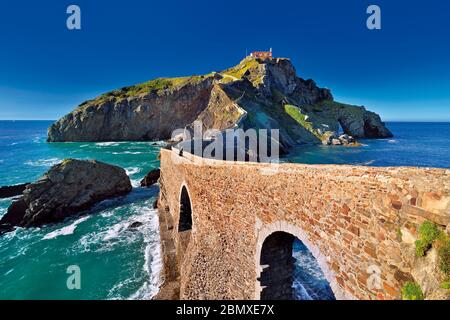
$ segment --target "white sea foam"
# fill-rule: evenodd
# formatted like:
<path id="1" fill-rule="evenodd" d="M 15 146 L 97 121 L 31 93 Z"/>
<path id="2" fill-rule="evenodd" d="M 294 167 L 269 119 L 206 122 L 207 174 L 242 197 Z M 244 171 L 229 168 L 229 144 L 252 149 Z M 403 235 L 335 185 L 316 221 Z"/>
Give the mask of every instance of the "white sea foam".
<path id="1" fill-rule="evenodd" d="M 147 223 L 146 219 L 149 219 L 148 215 L 138 213 L 146 210 L 141 206 L 132 204 L 132 205 L 127 206 L 127 210 L 130 210 L 137 213 L 136 214 L 119 221 L 112 225 L 98 227 L 95 232 L 92 232 L 85 235 L 80 239 L 78 248 L 76 250 L 87 252 L 95 251 L 96 252 L 105 252 L 113 250 L 118 245 L 131 243 L 135 241 L 139 234 L 135 232 L 126 232 L 130 229 L 128 227 L 134 222 L 138 221 L 142 223 Z M 120 209 L 123 207 L 117 207 L 119 208 L 110 209 L 100 215 L 105 218 L 109 218 L 117 221 L 121 214 Z"/>
<path id="2" fill-rule="evenodd" d="M 74 222 L 71 224 L 60 229 L 54 231 L 47 234 L 42 238 L 45 240 L 52 239 L 62 235 L 68 235 L 73 234 L 74 230 L 76 229 L 77 225 L 85 221 L 90 218 L 90 216 L 86 216 L 78 219 Z"/>
<path id="3" fill-rule="evenodd" d="M 42 136 L 36 136 L 31 140 L 35 143 L 42 143 L 44 139 L 44 137 Z"/>
<path id="4" fill-rule="evenodd" d="M 111 153 L 115 155 L 124 154 L 130 154 L 135 155 L 140 154 L 144 154 L 144 152 L 135 151 L 137 152 L 129 151 L 126 151 L 122 152 L 113 152 Z"/>
<path id="5" fill-rule="evenodd" d="M 302 300 L 313 300 L 313 299 L 310 295 L 306 289 L 300 281 L 296 281 L 294 280 L 293 286 L 297 299 Z"/>
<path id="6" fill-rule="evenodd" d="M 105 218 L 110 217 L 114 215 L 114 211 L 107 211 L 102 213 L 101 212 L 101 216 Z"/>
<path id="7" fill-rule="evenodd" d="M 131 184 L 133 188 L 136 188 L 141 187 L 140 182 L 142 180 L 138 179 L 130 179 Z"/>
<path id="8" fill-rule="evenodd" d="M 117 146 L 120 144 L 117 142 L 98 142 L 100 143 L 95 143 L 96 146 L 103 146 L 101 147 L 108 146 Z"/>
<path id="9" fill-rule="evenodd" d="M 136 275 L 130 278 L 124 279 L 117 283 L 109 290 L 108 299 L 130 299 L 137 300 L 150 299 L 158 292 L 161 281 L 160 277 L 160 273 L 162 269 L 162 257 L 160 249 L 159 228 L 159 223 L 156 210 L 150 208 L 151 201 L 147 201 L 142 204 L 128 207 L 136 213 L 126 219 L 115 224 L 108 229 L 96 234 L 91 234 L 89 240 L 86 236 L 83 243 L 92 249 L 97 246 L 97 251 L 108 251 L 113 250 L 118 244 L 127 245 L 143 238 L 145 247 L 144 252 L 144 262 L 142 267 L 144 272 L 143 279 L 136 279 Z M 129 296 L 121 296 L 121 288 L 128 286 L 137 281 L 143 281 L 138 290 Z M 135 222 L 140 222 L 142 225 L 132 230 L 128 227 Z M 98 242 L 102 242 L 100 246 Z"/>
<path id="10" fill-rule="evenodd" d="M 142 286 L 133 294 L 128 299 L 138 300 L 147 299 L 151 299 L 159 290 L 162 280 L 160 276 L 162 268 L 162 256 L 159 236 L 159 232 L 154 232 L 154 230 L 159 230 L 159 222 L 156 210 L 152 209 L 148 209 L 152 214 L 149 224 L 150 226 L 144 234 L 144 240 L 146 244 L 145 252 L 144 271 L 148 274 L 149 280 L 144 282 Z"/>
<path id="11" fill-rule="evenodd" d="M 398 140 L 393 139 L 386 141 L 389 143 L 394 143 L 392 144 L 397 143 L 398 143 Z"/>
<path id="12" fill-rule="evenodd" d="M 8 198 L 4 198 L 0 199 L 0 204 L 5 203 L 6 203 L 10 202 L 12 197 Z"/>
<path id="13" fill-rule="evenodd" d="M 315 259 L 312 255 L 308 254 L 304 254 L 303 252 L 297 252 L 293 255 L 296 260 L 296 264 L 301 266 L 303 267 L 303 271 L 307 273 L 311 276 L 315 278 L 320 280 L 324 280 L 325 278 L 320 268 L 319 268 Z"/>
<path id="14" fill-rule="evenodd" d="M 25 164 L 32 166 L 39 167 L 50 167 L 57 164 L 61 162 L 61 159 L 55 158 L 51 158 L 47 159 L 40 159 L 35 161 L 31 161 L 31 160 L 25 162 Z"/>
<path id="15" fill-rule="evenodd" d="M 105 235 L 103 236 L 102 241 L 109 241 L 118 238 L 123 231 L 126 230 L 129 225 L 129 223 L 128 221 L 124 221 L 126 222 L 119 223 L 115 225 L 110 229 L 107 230 Z"/>
<path id="16" fill-rule="evenodd" d="M 137 167 L 134 167 L 130 168 L 125 168 L 127 175 L 131 177 L 131 176 L 140 172 L 141 170 L 141 169 Z M 130 181 L 133 187 L 135 188 L 140 186 L 140 179 L 130 179 Z"/>
<path id="17" fill-rule="evenodd" d="M 4 276 L 8 275 L 10 273 L 15 269 L 13 268 L 9 270 L 5 273 L 4 272 Z"/>
<path id="18" fill-rule="evenodd" d="M 125 170 L 128 176 L 133 175 L 140 172 L 142 170 L 138 167 L 133 167 L 129 168 L 126 168 Z"/>
<path id="19" fill-rule="evenodd" d="M 362 163 L 359 164 L 362 165 L 367 166 L 372 164 L 376 161 L 374 160 L 370 160 Z"/>
<path id="20" fill-rule="evenodd" d="M 84 235 L 72 246 L 72 250 L 78 254 L 83 252 L 98 253 L 113 252 L 121 248 L 126 248 L 133 244 L 143 244 L 142 259 L 143 263 L 141 271 L 136 271 L 131 275 L 124 279 L 120 279 L 112 285 L 108 292 L 107 299 L 150 299 L 158 292 L 160 283 L 160 274 L 162 267 L 162 261 L 160 249 L 160 243 L 157 211 L 152 208 L 153 199 L 146 200 L 135 203 L 129 203 L 119 204 L 118 206 L 110 207 L 111 203 L 97 215 L 95 230 Z M 142 199 L 143 194 L 142 190 L 135 189 L 125 200 Z M 140 285 L 139 289 L 131 295 L 125 294 L 126 288 L 135 286 Z M 131 225 L 136 222 L 142 223 L 136 227 L 131 228 Z M 126 207 L 126 217 L 122 216 Z M 148 195 L 148 191 L 143 193 Z"/>

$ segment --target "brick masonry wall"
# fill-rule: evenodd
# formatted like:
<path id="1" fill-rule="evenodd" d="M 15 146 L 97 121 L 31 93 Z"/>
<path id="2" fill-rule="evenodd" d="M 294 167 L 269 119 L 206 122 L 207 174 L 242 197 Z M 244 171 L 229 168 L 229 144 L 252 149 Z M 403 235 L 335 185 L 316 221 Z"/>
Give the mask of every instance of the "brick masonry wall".
<path id="1" fill-rule="evenodd" d="M 187 188 L 192 205 L 193 226 L 188 243 L 183 245 L 180 261 L 180 299 L 259 299 L 261 290 L 258 278 L 262 270 L 259 264 L 262 244 L 267 236 L 276 231 L 285 231 L 294 235 L 304 242 L 316 258 L 338 299 L 399 299 L 402 283 L 409 278 L 415 263 L 411 254 L 414 250 L 413 243 L 418 227 L 426 218 L 446 227 L 450 221 L 450 170 L 402 167 L 398 168 L 382 168 L 340 165 L 318 165 L 284 164 L 274 167 L 268 164 L 248 163 L 234 163 L 202 159 L 188 154 L 181 157 L 169 150 L 161 150 L 161 185 L 160 208 L 167 209 L 173 219 L 173 239 L 178 247 L 180 242 L 178 228 L 181 189 L 183 185 Z M 437 289 L 432 287 L 423 288 L 427 294 Z M 379 273 L 380 277 L 373 278 L 372 272 Z"/>

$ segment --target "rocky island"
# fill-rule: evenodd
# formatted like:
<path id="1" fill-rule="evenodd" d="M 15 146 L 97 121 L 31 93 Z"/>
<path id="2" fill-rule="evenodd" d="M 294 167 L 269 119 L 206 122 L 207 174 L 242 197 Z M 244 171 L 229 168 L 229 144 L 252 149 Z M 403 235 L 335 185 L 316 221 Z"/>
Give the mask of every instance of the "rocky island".
<path id="1" fill-rule="evenodd" d="M 48 131 L 48 142 L 81 141 L 145 141 L 170 139 L 172 132 L 176 129 L 191 127 L 194 121 L 201 121 L 204 129 L 214 129 L 223 130 L 229 128 L 280 129 L 280 140 L 282 147 L 287 148 L 299 144 L 347 144 L 336 135 L 340 126 L 344 133 L 352 138 L 383 138 L 393 136 L 376 113 L 368 111 L 363 106 L 354 106 L 334 101 L 330 90 L 318 87 L 312 79 L 305 80 L 297 76 L 292 62 L 286 58 L 268 58 L 246 57 L 238 65 L 220 72 L 214 72 L 205 75 L 176 78 L 159 78 L 144 83 L 115 90 L 83 103 L 51 126 Z"/>

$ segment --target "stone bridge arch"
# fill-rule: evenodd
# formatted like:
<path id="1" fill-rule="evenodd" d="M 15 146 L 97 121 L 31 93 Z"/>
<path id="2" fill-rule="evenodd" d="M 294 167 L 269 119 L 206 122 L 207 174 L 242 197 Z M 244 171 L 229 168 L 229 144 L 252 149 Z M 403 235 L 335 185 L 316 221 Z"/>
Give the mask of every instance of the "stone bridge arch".
<path id="1" fill-rule="evenodd" d="M 319 247 L 313 244 L 309 239 L 308 234 L 298 227 L 285 221 L 277 221 L 265 226 L 257 232 L 257 240 L 255 258 L 255 268 L 256 272 L 255 293 L 254 300 L 260 300 L 263 289 L 261 282 L 261 276 L 263 272 L 263 267 L 261 264 L 261 256 L 263 248 L 265 242 L 270 236 L 280 232 L 290 235 L 299 240 L 306 246 L 318 264 L 330 286 L 337 300 L 354 299 L 354 298 L 342 291 L 336 280 L 335 274 L 328 262 L 326 257 L 321 252 Z"/>
<path id="2" fill-rule="evenodd" d="M 187 187 L 185 183 L 181 187 L 179 199 L 180 204 L 179 213 L 178 228 L 178 232 L 183 232 L 187 231 L 192 230 L 193 219 L 192 218 L 192 201 Z"/>
<path id="3" fill-rule="evenodd" d="M 426 220 L 433 221 L 444 230 L 450 226 L 450 170 L 406 167 L 388 168 L 336 165 L 307 165 L 283 163 L 275 167 L 262 163 L 230 162 L 200 158 L 190 154 L 161 149 L 160 197 L 158 203 L 161 241 L 165 267 L 163 273 L 165 283 L 159 295 L 191 299 L 260 299 L 262 287 L 257 280 L 261 275 L 260 258 L 262 245 L 267 237 L 274 232 L 285 232 L 299 239 L 315 258 L 337 299 L 400 299 L 403 284 L 412 279 L 424 286 L 426 297 L 440 296 L 439 285 L 428 286 L 426 281 L 415 273 L 419 266 L 415 258 L 414 245 L 420 224 Z M 184 186 L 188 195 L 192 217 L 192 229 L 179 232 L 181 201 Z M 427 273 L 427 279 L 439 284 L 438 273 Z M 170 291 L 175 294 L 163 294 Z"/>
<path id="4" fill-rule="evenodd" d="M 192 199 L 187 185 L 184 180 L 180 188 L 178 199 L 179 199 L 178 204 L 179 206 L 176 229 L 178 234 L 177 239 L 177 254 L 181 263 L 186 251 L 191 240 L 194 226 Z"/>

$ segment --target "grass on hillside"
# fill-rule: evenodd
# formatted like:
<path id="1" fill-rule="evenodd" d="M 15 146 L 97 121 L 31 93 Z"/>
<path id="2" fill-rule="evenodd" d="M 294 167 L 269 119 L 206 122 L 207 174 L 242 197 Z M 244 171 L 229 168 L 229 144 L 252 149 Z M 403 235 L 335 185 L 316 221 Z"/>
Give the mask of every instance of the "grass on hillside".
<path id="1" fill-rule="evenodd" d="M 98 104 L 108 101 L 119 101 L 127 98 L 144 94 L 157 93 L 161 92 L 163 90 L 168 90 L 181 87 L 190 84 L 196 84 L 200 82 L 206 78 L 210 76 L 209 74 L 204 76 L 193 76 L 173 78 L 159 78 L 135 85 L 130 86 L 108 92 L 92 100 L 87 101 L 80 105 L 80 107 L 89 105 Z"/>
<path id="2" fill-rule="evenodd" d="M 298 123 L 313 134 L 318 138 L 321 139 L 322 137 L 313 126 L 312 122 L 308 121 L 309 117 L 301 112 L 301 109 L 293 105 L 286 104 L 284 107 L 285 112 L 291 117 Z"/>
<path id="3" fill-rule="evenodd" d="M 247 71 L 248 70 L 253 68 L 257 68 L 259 66 L 259 62 L 255 59 L 251 58 L 246 58 L 239 64 L 222 72 L 222 73 L 236 78 L 241 79 Z"/>

